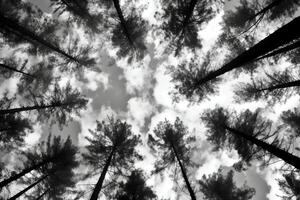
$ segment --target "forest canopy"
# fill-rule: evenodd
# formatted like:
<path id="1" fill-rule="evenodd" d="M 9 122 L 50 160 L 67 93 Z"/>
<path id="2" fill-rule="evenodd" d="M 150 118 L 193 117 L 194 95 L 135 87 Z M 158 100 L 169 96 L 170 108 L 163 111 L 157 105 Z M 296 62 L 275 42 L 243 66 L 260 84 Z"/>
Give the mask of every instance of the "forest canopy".
<path id="1" fill-rule="evenodd" d="M 134 0 L 0 0 L 0 200 L 66 200 L 70 199 L 109 200 L 236 200 L 300 200 L 300 58 L 300 0 Z"/>

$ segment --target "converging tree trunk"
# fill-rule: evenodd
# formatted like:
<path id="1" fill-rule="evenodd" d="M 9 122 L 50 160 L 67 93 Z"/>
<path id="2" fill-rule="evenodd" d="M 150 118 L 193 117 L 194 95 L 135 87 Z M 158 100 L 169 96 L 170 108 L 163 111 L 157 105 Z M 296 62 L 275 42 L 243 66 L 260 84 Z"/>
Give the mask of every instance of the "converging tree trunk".
<path id="1" fill-rule="evenodd" d="M 51 50 L 56 52 L 73 61 L 74 62 L 81 64 L 81 62 L 76 58 L 57 47 L 53 45 L 47 41 L 40 37 L 35 33 L 22 26 L 17 22 L 6 17 L 1 13 L 0 14 L 0 30 L 3 29 L 27 41 L 31 43 L 36 44 L 37 43 L 42 45 Z"/>
<path id="2" fill-rule="evenodd" d="M 273 90 L 286 88 L 293 87 L 299 87 L 300 85 L 300 80 L 295 80 L 297 81 L 293 81 L 289 82 L 276 85 L 264 88 L 259 89 L 258 91 L 260 92 L 265 91 L 273 91 Z"/>
<path id="3" fill-rule="evenodd" d="M 196 200 L 196 197 L 194 192 L 189 182 L 188 178 L 186 174 L 185 168 L 184 168 L 183 164 L 182 164 L 177 152 L 173 144 L 171 143 L 172 148 L 174 152 L 176 158 L 179 164 L 184 180 L 186 184 L 186 186 L 189 192 L 191 199 L 192 200 Z"/>
<path id="4" fill-rule="evenodd" d="M 38 200 L 42 199 L 44 195 L 50 191 L 49 187 L 48 189 L 43 192 L 40 196 L 35 199 Z"/>
<path id="5" fill-rule="evenodd" d="M 254 60 L 259 57 L 263 56 L 268 53 L 274 50 L 295 40 L 300 38 L 300 17 L 298 17 L 293 20 L 287 24 L 280 28 L 270 35 L 246 51 L 241 54 L 231 61 L 219 69 L 215 71 L 210 72 L 207 76 L 197 81 L 195 85 L 197 87 L 226 73 L 241 66 Z"/>
<path id="6" fill-rule="evenodd" d="M 261 15 L 263 15 L 270 10 L 281 3 L 283 0 L 274 0 L 274 1 L 255 14 L 255 15 L 248 19 L 250 21 L 254 19 L 258 16 Z"/>
<path id="7" fill-rule="evenodd" d="M 266 151 L 281 159 L 287 163 L 293 166 L 298 169 L 300 169 L 300 158 L 289 153 L 277 147 L 260 140 L 256 138 L 255 137 L 239 131 L 239 130 L 234 129 L 225 125 L 224 124 L 224 128 L 232 133 L 241 137 L 247 140 L 261 148 Z"/>
<path id="8" fill-rule="evenodd" d="M 50 175 L 46 175 L 42 177 L 34 183 L 29 186 L 12 197 L 7 200 L 15 200 L 25 193 L 39 183 L 48 177 Z"/>
<path id="9" fill-rule="evenodd" d="M 126 20 L 125 19 L 122 11 L 120 5 L 119 0 L 113 0 L 114 6 L 117 12 L 119 19 L 121 23 L 122 28 L 124 32 L 125 36 L 131 45 L 134 46 L 134 43 L 131 37 L 128 29 L 126 24 Z"/>
<path id="10" fill-rule="evenodd" d="M 1 188 L 8 185 L 10 183 L 17 180 L 18 179 L 30 172 L 37 169 L 46 164 L 54 161 L 55 158 L 53 157 L 54 158 L 47 159 L 28 168 L 23 170 L 23 171 L 10 177 L 10 178 L 4 180 L 0 182 L 0 188 Z"/>
<path id="11" fill-rule="evenodd" d="M 106 161 L 105 165 L 103 169 L 99 179 L 95 187 L 91 196 L 90 200 L 97 200 L 100 192 L 102 188 L 102 187 L 105 177 L 106 174 L 110 165 L 111 161 L 116 149 L 114 148 L 116 147 L 114 147 L 111 152 L 107 160 Z"/>
<path id="12" fill-rule="evenodd" d="M 50 108 L 60 107 L 65 106 L 70 104 L 64 103 L 53 103 L 55 104 L 45 105 L 39 105 L 26 107 L 14 108 L 10 109 L 0 110 L 0 115 L 8 114 L 12 114 L 26 111 L 37 110 L 45 109 Z"/>
<path id="13" fill-rule="evenodd" d="M 13 67 L 9 66 L 5 64 L 0 63 L 0 67 L 1 67 L 8 70 L 15 72 L 20 73 L 26 76 L 33 78 L 36 78 L 34 76 L 24 72 Z"/>

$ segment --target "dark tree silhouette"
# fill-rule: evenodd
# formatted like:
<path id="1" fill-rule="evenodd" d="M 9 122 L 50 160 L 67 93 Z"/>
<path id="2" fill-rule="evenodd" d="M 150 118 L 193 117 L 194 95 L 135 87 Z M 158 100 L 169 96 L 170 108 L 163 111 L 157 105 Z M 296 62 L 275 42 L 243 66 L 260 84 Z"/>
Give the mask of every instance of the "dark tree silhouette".
<path id="1" fill-rule="evenodd" d="M 146 185 L 145 176 L 144 178 L 143 174 L 141 170 L 134 170 L 128 178 L 127 182 L 123 183 L 124 182 L 120 183 L 119 188 L 116 194 L 115 200 L 152 200 L 156 199 L 156 196 L 152 189 Z"/>
<path id="2" fill-rule="evenodd" d="M 88 152 L 85 154 L 83 154 L 84 159 L 96 170 L 102 170 L 101 174 L 97 183 L 96 184 L 90 199 L 93 200 L 97 200 L 100 193 L 107 173 L 108 173 L 109 168 L 114 174 L 119 173 L 119 175 L 126 173 L 129 169 L 133 167 L 135 160 L 141 160 L 142 158 L 134 148 L 141 142 L 139 136 L 135 135 L 131 132 L 131 126 L 126 123 L 120 120 L 116 120 L 111 116 L 106 123 L 105 121 L 99 122 L 97 120 L 97 127 L 95 131 L 90 131 L 92 137 L 87 139 L 90 144 L 86 147 Z"/>
<path id="3" fill-rule="evenodd" d="M 284 123 L 290 127 L 292 132 L 298 137 L 300 136 L 300 112 L 298 108 L 294 108 L 293 110 L 284 111 L 281 115 L 281 118 Z"/>
<path id="4" fill-rule="evenodd" d="M 0 71 L 1 75 L 2 75 L 8 78 L 12 76 L 13 73 L 20 74 L 31 79 L 33 79 L 36 77 L 33 75 L 23 71 L 22 69 L 18 69 L 17 64 L 13 59 L 5 59 L 7 60 L 0 61 L 0 69 L 1 67 Z M 23 68 L 24 64 L 25 66 L 27 62 L 24 62 L 22 67 L 20 68 Z"/>
<path id="5" fill-rule="evenodd" d="M 258 1 L 253 1 L 243 0 L 240 1 L 240 5 L 236 7 L 235 11 L 224 12 L 226 13 L 223 17 L 224 21 L 224 27 L 227 27 L 231 29 L 235 29 L 235 34 L 240 34 L 248 32 L 252 29 L 258 26 L 258 24 L 262 22 L 264 18 L 269 22 L 280 19 L 285 18 L 292 17 L 295 13 L 300 4 L 299 0 L 269 0 L 265 1 L 262 6 Z"/>
<path id="6" fill-rule="evenodd" d="M 258 80 L 252 79 L 251 83 L 241 83 L 237 86 L 235 92 L 237 101 L 246 101 L 257 100 L 262 99 L 267 100 L 272 103 L 279 102 L 283 99 L 285 100 L 289 97 L 296 93 L 297 95 L 300 91 L 299 90 L 300 82 L 299 78 L 293 76 L 291 70 L 286 70 L 283 72 L 276 72 L 272 74 L 266 74 L 267 78 Z"/>
<path id="7" fill-rule="evenodd" d="M 282 198 L 284 200 L 290 200 L 294 199 L 298 200 L 300 197 L 300 184 L 299 173 L 297 179 L 297 173 L 291 173 L 289 174 L 285 174 L 284 176 L 284 180 L 279 180 L 279 182 L 278 182 L 281 189 L 285 194 Z"/>
<path id="8" fill-rule="evenodd" d="M 214 71 L 207 72 L 206 74 L 197 80 L 193 83 L 194 87 L 201 91 L 200 87 L 207 87 L 207 83 L 232 70 L 237 69 L 248 63 L 254 61 L 252 60 L 257 60 L 267 54 L 278 49 L 287 44 L 288 44 L 294 40 L 299 38 L 300 34 L 296 29 L 300 24 L 300 17 L 297 17 L 289 23 L 280 28 L 270 35 L 249 49 L 242 53 L 234 59 L 229 62 L 222 67 Z M 204 88 L 202 91 L 206 91 Z"/>
<path id="9" fill-rule="evenodd" d="M 42 142 L 38 147 L 36 151 L 31 151 L 25 154 L 28 163 L 25 163 L 25 165 L 31 166 L 33 160 L 42 160 L 46 157 L 54 157 L 57 155 L 55 162 L 45 164 L 35 171 L 41 177 L 48 176 L 39 185 L 43 190 L 36 188 L 35 190 L 31 190 L 30 194 L 26 195 L 29 198 L 35 198 L 42 195 L 48 199 L 62 200 L 65 199 L 63 195 L 71 188 L 75 186 L 75 181 L 74 177 L 75 175 L 73 171 L 77 166 L 78 168 L 79 163 L 76 159 L 77 147 L 72 144 L 70 137 L 63 141 L 60 136 L 54 136 L 53 140 L 49 134 L 47 142 Z M 32 178 L 23 178 L 22 183 L 28 184 L 31 182 Z M 42 194 L 46 191 L 48 191 L 44 194 Z"/>
<path id="10" fill-rule="evenodd" d="M 59 42 L 58 37 L 54 33 L 57 27 L 59 27 L 57 24 L 50 20 L 46 21 L 43 25 L 36 19 L 40 18 L 43 13 L 40 10 L 36 11 L 32 11 L 34 10 L 28 2 L 27 5 L 19 0 L 13 2 L 7 1 L 1 3 L 0 16 L 0 26 L 1 24 L 0 32 L 7 38 L 13 39 L 14 42 L 18 41 L 25 41 L 39 47 L 40 51 L 50 50 L 55 52 L 61 55 L 66 58 L 66 59 L 76 63 L 81 64 L 81 60 L 74 56 L 69 54 L 58 46 Z M 22 17 L 22 13 L 16 8 L 26 6 L 27 9 L 24 11 L 27 15 L 28 18 L 26 18 L 21 21 Z M 47 27 L 42 29 L 44 32 L 37 33 L 35 30 L 39 30 L 40 27 Z"/>
<path id="11" fill-rule="evenodd" d="M 182 121 L 177 117 L 173 125 L 168 121 L 160 122 L 157 126 L 154 131 L 154 137 L 150 134 L 149 137 L 148 142 L 153 151 L 157 154 L 157 160 L 155 163 L 155 168 L 154 173 L 158 173 L 167 168 L 178 163 L 184 180 L 190 196 L 192 200 L 196 200 L 196 196 L 194 191 L 188 179 L 187 168 L 191 163 L 190 155 L 191 155 L 192 148 L 187 145 L 196 139 L 193 137 L 189 137 L 187 127 L 184 126 Z"/>
<path id="12" fill-rule="evenodd" d="M 113 21 L 107 24 L 113 25 L 112 32 L 112 42 L 113 46 L 120 48 L 117 53 L 118 56 L 123 57 L 128 56 L 128 62 L 131 63 L 133 59 L 137 60 L 141 60 L 145 55 L 147 48 L 145 45 L 145 39 L 147 31 L 147 22 L 141 18 L 135 8 L 131 8 L 130 13 L 124 13 L 121 6 L 119 0 L 99 0 L 100 4 L 104 6 L 106 9 L 110 9 L 113 7 L 116 12 L 113 12 L 110 17 Z"/>
<path id="13" fill-rule="evenodd" d="M 14 114 L 27 111 L 34 111 L 32 110 L 38 111 L 39 120 L 50 119 L 51 117 L 55 118 L 54 122 L 57 122 L 61 126 L 65 124 L 72 119 L 71 114 L 75 114 L 79 115 L 79 111 L 85 108 L 88 100 L 81 96 L 80 92 L 77 89 L 73 90 L 70 84 L 67 84 L 65 88 L 60 88 L 56 82 L 54 89 L 49 96 L 43 95 L 44 96 L 38 95 L 33 95 L 33 99 L 34 105 L 25 107 L 13 108 L 4 109 L 0 110 L 0 115 Z"/>
<path id="14" fill-rule="evenodd" d="M 195 0 L 185 1 L 181 0 L 177 1 L 169 1 L 163 0 L 162 3 L 164 7 L 164 12 L 161 17 L 164 21 L 161 27 L 164 32 L 164 38 L 170 41 L 169 50 L 175 50 L 175 55 L 178 56 L 183 47 L 187 47 L 193 50 L 202 47 L 201 41 L 197 33 L 200 28 L 208 21 L 214 16 L 214 12 L 212 8 L 212 1 L 201 1 Z"/>
<path id="15" fill-rule="evenodd" d="M 217 173 L 213 173 L 213 174 L 207 177 L 204 175 L 200 181 L 199 179 L 200 190 L 204 195 L 204 199 L 207 200 L 231 200 L 235 199 L 244 200 L 251 200 L 255 193 L 255 189 L 248 186 L 244 183 L 243 187 L 238 188 L 235 184 L 233 180 L 233 177 L 234 173 L 232 170 L 228 172 L 226 176 L 224 176 L 222 171 L 220 168 Z"/>
<path id="16" fill-rule="evenodd" d="M 184 95 L 188 99 L 192 101 L 197 101 L 202 99 L 206 97 L 207 95 L 215 93 L 217 90 L 216 84 L 219 82 L 219 78 L 214 79 L 206 83 L 205 82 L 203 87 L 198 87 L 195 84 L 197 81 L 208 74 L 211 59 L 211 54 L 208 54 L 204 59 L 200 67 L 198 61 L 193 59 L 188 62 L 187 61 L 181 62 L 177 67 L 173 66 L 169 66 L 169 71 L 171 75 L 173 84 L 175 82 L 175 92 L 173 93 L 173 97 L 174 101 L 178 101 L 180 99 L 180 95 Z"/>
<path id="17" fill-rule="evenodd" d="M 264 166 L 265 165 L 269 164 L 271 159 L 275 156 L 281 159 L 288 164 L 298 169 L 300 168 L 300 158 L 288 152 L 289 148 L 289 141 L 285 141 L 277 136 L 281 128 L 279 127 L 274 130 L 271 121 L 267 120 L 263 120 L 259 113 L 259 109 L 252 113 L 251 111 L 247 110 L 243 112 L 235 117 L 230 117 L 236 115 L 235 113 L 231 113 L 222 108 L 216 108 L 216 109 L 208 111 L 204 114 L 202 118 L 206 124 L 208 129 L 208 140 L 215 145 L 215 150 L 219 150 L 224 148 L 235 149 L 241 158 L 241 160 L 233 166 L 240 171 L 245 170 L 247 166 L 251 165 L 251 161 L 256 160 L 263 161 Z M 268 160 L 264 160 L 266 156 Z"/>

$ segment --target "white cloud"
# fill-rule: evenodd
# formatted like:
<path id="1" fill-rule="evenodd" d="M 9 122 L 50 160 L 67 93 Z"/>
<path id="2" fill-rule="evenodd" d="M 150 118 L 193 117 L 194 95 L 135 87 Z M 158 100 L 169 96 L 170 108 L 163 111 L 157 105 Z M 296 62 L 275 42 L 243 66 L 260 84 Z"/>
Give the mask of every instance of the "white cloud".
<path id="1" fill-rule="evenodd" d="M 99 73 L 91 70 L 86 70 L 85 73 L 85 77 L 88 81 L 88 83 L 86 84 L 84 84 L 87 88 L 93 91 L 96 91 L 98 89 L 99 85 L 102 85 L 105 91 L 106 90 L 109 88 L 109 76 L 108 74 L 103 72 Z"/>
<path id="2" fill-rule="evenodd" d="M 19 78 L 15 77 L 13 77 L 8 79 L 7 79 L 2 82 L 1 81 L 0 88 L 0 98 L 3 98 L 4 93 L 7 91 L 8 93 L 8 97 L 13 97 L 15 93 L 16 93 L 18 88 L 17 85 L 19 82 Z"/>
<path id="3" fill-rule="evenodd" d="M 145 120 L 145 118 L 149 117 L 152 113 L 154 108 L 152 104 L 147 100 L 145 98 L 133 97 L 135 98 L 131 98 L 128 102 L 128 114 L 131 119 L 136 122 L 136 123 L 140 128 L 144 126 Z"/>

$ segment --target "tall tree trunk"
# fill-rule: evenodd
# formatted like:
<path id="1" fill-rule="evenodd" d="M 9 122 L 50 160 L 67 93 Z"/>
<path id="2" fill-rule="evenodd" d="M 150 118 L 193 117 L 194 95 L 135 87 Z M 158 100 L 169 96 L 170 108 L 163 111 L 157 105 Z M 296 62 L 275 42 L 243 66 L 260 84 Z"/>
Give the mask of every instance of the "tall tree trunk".
<path id="1" fill-rule="evenodd" d="M 241 66 L 254 60 L 259 57 L 279 48 L 284 45 L 289 43 L 294 40 L 300 38 L 300 17 L 298 17 L 293 20 L 287 24 L 280 28 L 270 35 L 264 39 L 260 41 L 260 42 L 244 52 L 228 63 L 219 69 L 215 71 L 211 72 L 205 77 L 197 81 L 195 85 L 197 87 L 226 73 L 234 69 L 241 67 Z"/>
<path id="2" fill-rule="evenodd" d="M 257 16 L 262 15 L 263 15 L 270 10 L 281 3 L 283 0 L 274 0 L 274 1 L 255 14 L 255 15 L 248 19 L 248 21 L 250 21 L 256 18 Z"/>
<path id="3" fill-rule="evenodd" d="M 117 12 L 119 19 L 120 20 L 123 31 L 127 39 L 132 46 L 134 46 L 134 43 L 127 28 L 126 21 L 123 15 L 123 13 L 120 6 L 119 0 L 113 0 L 114 6 Z"/>
<path id="4" fill-rule="evenodd" d="M 44 195 L 50 191 L 49 187 L 48 189 L 43 192 L 40 196 L 36 198 L 36 200 L 40 200 Z"/>
<path id="5" fill-rule="evenodd" d="M 279 48 L 273 51 L 272 52 L 260 57 L 254 60 L 256 61 L 266 58 L 267 58 L 283 53 L 287 52 L 300 47 L 300 40 L 298 41 L 293 43 L 285 46 L 281 48 Z"/>
<path id="6" fill-rule="evenodd" d="M 245 133 L 241 132 L 238 130 L 232 128 L 225 125 L 224 128 L 232 133 L 245 139 L 256 145 L 266 151 L 276 156 L 284 161 L 289 164 L 300 170 L 300 158 L 281 149 L 277 147 L 260 140 L 252 136 Z"/>
<path id="7" fill-rule="evenodd" d="M 34 183 L 29 186 L 12 197 L 7 200 L 15 200 L 25 193 L 39 183 L 49 176 L 50 175 L 46 175 L 42 177 Z"/>
<path id="8" fill-rule="evenodd" d="M 26 76 L 33 78 L 36 78 L 34 76 L 24 72 L 13 67 L 11 67 L 5 64 L 1 63 L 0 62 L 0 67 L 1 67 L 8 70 L 15 72 L 20 73 Z"/>
<path id="9" fill-rule="evenodd" d="M 1 188 L 5 186 L 14 181 L 15 181 L 28 173 L 39 168 L 44 165 L 48 163 L 53 162 L 55 158 L 53 157 L 54 158 L 47 159 L 26 169 L 25 169 L 21 172 L 12 176 L 11 177 L 0 182 L 0 188 Z"/>
<path id="10" fill-rule="evenodd" d="M 176 158 L 179 164 L 182 174 L 188 190 L 191 198 L 191 200 L 196 200 L 196 197 L 194 192 L 189 182 L 188 178 L 186 174 L 185 168 L 184 168 L 183 164 L 182 164 L 177 152 L 172 142 L 171 141 L 171 145 L 174 152 Z"/>
<path id="11" fill-rule="evenodd" d="M 0 14 L 0 29 L 3 29 L 17 36 L 30 42 L 31 43 L 35 44 L 37 43 L 42 45 L 46 47 L 51 50 L 56 52 L 71 60 L 80 64 L 82 63 L 76 58 L 57 47 L 53 45 L 49 42 L 40 37 L 35 33 L 22 26 L 16 22 L 6 17 L 1 13 Z"/>
<path id="12" fill-rule="evenodd" d="M 116 149 L 114 148 L 116 147 L 114 147 L 111 152 L 107 160 L 106 161 L 105 165 L 100 176 L 91 196 L 90 200 L 97 200 L 100 192 L 102 188 L 102 187 L 105 177 L 106 174 L 110 165 L 111 161 Z"/>
<path id="13" fill-rule="evenodd" d="M 276 85 L 265 88 L 259 89 L 259 92 L 266 91 L 273 91 L 273 90 L 286 88 L 293 87 L 299 87 L 300 85 L 300 80 L 295 80 L 297 81 L 293 81 L 289 82 Z"/>
<path id="14" fill-rule="evenodd" d="M 65 103 L 55 103 L 53 104 L 48 105 L 44 105 L 38 106 L 40 105 L 32 106 L 24 107 L 8 109 L 4 110 L 0 110 L 0 115 L 8 114 L 12 114 L 21 112 L 35 110 L 39 110 L 43 109 L 59 107 L 69 105 Z"/>

